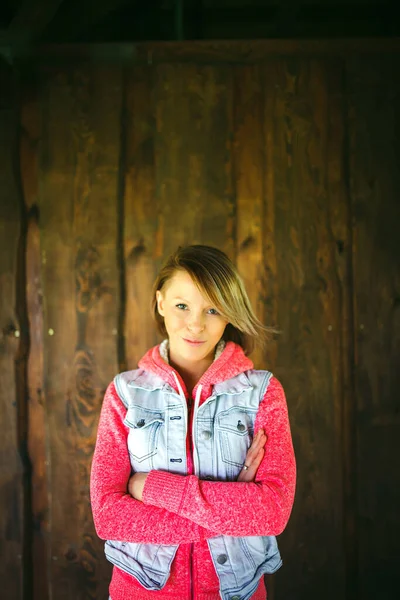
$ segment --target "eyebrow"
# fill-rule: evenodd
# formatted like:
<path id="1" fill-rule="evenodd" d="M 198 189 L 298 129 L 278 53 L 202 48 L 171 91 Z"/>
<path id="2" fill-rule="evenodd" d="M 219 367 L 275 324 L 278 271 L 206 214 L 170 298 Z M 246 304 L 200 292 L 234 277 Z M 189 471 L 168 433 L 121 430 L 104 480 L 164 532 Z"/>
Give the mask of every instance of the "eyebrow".
<path id="1" fill-rule="evenodd" d="M 179 297 L 174 297 L 173 300 L 183 300 L 183 301 L 188 303 L 190 302 L 182 297 L 178 296 Z"/>
<path id="2" fill-rule="evenodd" d="M 175 297 L 174 296 L 173 301 L 180 300 L 181 300 L 186 303 L 190 303 L 190 302 L 182 297 Z M 213 306 L 211 303 L 210 303 L 205 306 L 209 306 L 213 308 L 214 308 L 214 304 Z"/>

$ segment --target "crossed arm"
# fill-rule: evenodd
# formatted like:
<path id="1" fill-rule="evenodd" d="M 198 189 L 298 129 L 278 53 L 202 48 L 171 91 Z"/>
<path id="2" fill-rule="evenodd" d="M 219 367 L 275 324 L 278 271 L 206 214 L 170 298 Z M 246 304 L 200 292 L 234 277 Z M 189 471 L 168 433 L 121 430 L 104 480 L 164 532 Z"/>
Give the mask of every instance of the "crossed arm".
<path id="1" fill-rule="evenodd" d="M 254 437 L 251 445 L 247 453 L 243 468 L 240 472 L 237 482 L 253 482 L 264 455 L 264 448 L 267 438 L 263 429 L 259 429 Z M 128 485 L 128 490 L 132 497 L 139 501 L 143 501 L 143 490 L 149 473 L 134 473 L 130 478 Z"/>
<path id="2" fill-rule="evenodd" d="M 262 432 L 254 437 L 253 453 L 245 459 L 251 461 L 250 469 L 242 472 L 237 482 L 223 482 L 201 481 L 195 475 L 183 476 L 160 471 L 152 471 L 148 474 L 131 478 L 128 492 L 127 485 L 131 472 L 126 440 L 128 431 L 123 423 L 126 410 L 117 394 L 113 383 L 108 387 L 103 404 L 92 468 L 91 487 L 92 511 L 97 532 L 100 538 L 126 541 L 171 544 L 190 543 L 222 534 L 239 536 L 258 535 L 276 535 L 282 531 L 289 517 L 293 502 L 295 483 L 295 463 L 284 394 L 279 382 L 273 377 L 256 417 L 255 430 L 263 430 L 269 435 L 267 444 Z M 262 458 L 257 469 L 257 461 Z"/>

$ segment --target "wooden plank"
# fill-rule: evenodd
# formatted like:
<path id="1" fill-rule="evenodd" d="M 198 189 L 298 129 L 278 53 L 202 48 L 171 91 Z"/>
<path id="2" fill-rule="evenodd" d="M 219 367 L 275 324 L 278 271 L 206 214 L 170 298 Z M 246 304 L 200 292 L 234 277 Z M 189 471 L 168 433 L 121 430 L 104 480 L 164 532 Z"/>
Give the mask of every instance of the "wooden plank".
<path id="1" fill-rule="evenodd" d="M 41 259 L 38 198 L 39 190 L 38 155 L 41 132 L 40 112 L 36 86 L 28 79 L 21 90 L 22 103 L 21 108 L 20 166 L 25 208 L 27 216 L 26 247 L 26 281 L 27 315 L 29 326 L 28 389 L 28 400 L 27 438 L 31 475 L 32 547 L 32 595 L 34 599 L 48 600 L 48 497 L 47 466 L 49 462 L 49 440 L 46 419 L 46 408 L 43 375 L 43 351 L 44 347 L 43 324 L 43 294 L 41 276 Z"/>
<path id="2" fill-rule="evenodd" d="M 60 599 L 106 598 L 110 569 L 103 556 L 103 545 L 95 534 L 90 510 L 89 487 L 90 467 L 101 403 L 107 385 L 117 371 L 118 301 L 119 278 L 116 257 L 118 222 L 118 183 L 121 92 L 121 69 L 92 69 L 83 67 L 73 71 L 61 72 L 47 83 L 43 121 L 45 126 L 42 156 L 41 226 L 45 307 L 45 330 L 48 334 L 45 361 L 47 415 L 49 426 L 51 455 L 50 466 L 50 496 L 51 596 Z"/>
<path id="3" fill-rule="evenodd" d="M 194 65 L 164 65 L 157 68 L 157 79 L 155 85 L 156 123 L 157 128 L 156 149 L 156 194 L 158 210 L 157 238 L 161 255 L 165 256 L 175 250 L 178 245 L 198 243 L 214 245 L 225 251 L 234 260 L 234 214 L 233 210 L 230 133 L 232 126 L 232 70 L 224 66 L 218 68 Z"/>
<path id="4" fill-rule="evenodd" d="M 400 52 L 400 38 L 374 38 L 313 39 L 292 39 L 242 40 L 171 42 L 114 43 L 104 44 L 42 44 L 28 49 L 23 46 L 13 49 L 13 57 L 31 62 L 40 60 L 42 64 L 53 65 L 72 62 L 76 64 L 83 61 L 106 62 L 133 65 L 141 64 L 146 65 L 176 62 L 193 62 L 206 64 L 234 62 L 248 64 L 263 62 L 274 55 L 287 56 L 299 55 L 306 56 L 334 56 L 346 58 L 350 55 L 375 55 L 396 53 Z"/>
<path id="5" fill-rule="evenodd" d="M 335 395 L 335 433 L 342 447 L 337 450 L 341 453 L 343 476 L 343 519 L 345 586 L 344 598 L 358 598 L 358 577 L 357 554 L 358 543 L 357 508 L 356 408 L 354 382 L 354 342 L 353 337 L 354 323 L 353 296 L 354 292 L 352 263 L 353 243 L 350 200 L 349 193 L 349 177 L 347 144 L 348 137 L 346 111 L 347 105 L 346 91 L 344 83 L 344 62 L 333 64 L 327 71 L 328 107 L 327 140 L 327 193 L 330 225 L 335 251 L 334 293 L 339 312 L 339 338 L 341 361 L 336 363 L 336 371 L 333 376 L 337 391 Z"/>
<path id="6" fill-rule="evenodd" d="M 263 244 L 263 204 L 264 200 L 263 157 L 264 142 L 262 126 L 263 114 L 263 105 L 262 86 L 259 67 L 255 66 L 235 67 L 234 74 L 234 138 L 232 159 L 234 172 L 234 185 L 236 201 L 236 260 L 239 271 L 245 283 L 250 300 L 258 318 L 264 322 L 266 296 L 265 291 Z M 263 347 L 258 347 L 251 356 L 256 368 L 265 368 Z"/>
<path id="7" fill-rule="evenodd" d="M 383 600 L 393 599 L 397 595 L 398 579 L 400 521 L 398 511 L 400 500 L 400 471 L 398 467 L 400 451 L 399 385 L 400 324 L 399 320 L 400 248 L 398 229 L 400 218 L 399 202 L 400 184 L 398 152 L 400 133 L 399 127 L 400 87 L 396 74 L 397 60 L 393 59 L 347 60 L 347 74 L 349 101 L 350 151 L 350 173 L 354 242 L 355 378 L 357 400 L 357 430 L 359 549 L 359 596 L 366 600 L 378 597 Z"/>
<path id="8" fill-rule="evenodd" d="M 158 208 L 155 195 L 155 138 L 154 71 L 154 67 L 136 67 L 128 71 L 126 94 L 126 142 L 127 152 L 126 157 L 124 207 L 124 241 L 125 289 L 126 293 L 124 334 L 126 364 L 128 368 L 136 368 L 138 361 L 148 349 L 159 341 L 155 331 L 155 325 L 150 312 L 150 302 L 152 287 L 156 274 L 156 267 L 160 261 L 162 251 L 159 246 L 157 235 L 158 219 Z"/>
<path id="9" fill-rule="evenodd" d="M 21 434 L 24 428 L 23 409 L 24 397 L 20 395 L 16 380 L 16 364 L 20 354 L 21 330 L 17 314 L 17 304 L 18 250 L 21 232 L 21 202 L 17 178 L 18 136 L 18 126 L 15 96 L 15 84 L 13 72 L 0 61 L 0 188 L 1 192 L 0 211 L 0 255 L 1 259 L 0 278 L 0 431 L 1 443 L 0 468 L 0 573 L 2 584 L 2 594 L 5 598 L 22 599 L 24 591 L 24 577 L 23 568 L 25 560 L 25 532 L 24 479 L 27 474 Z"/>
<path id="10" fill-rule="evenodd" d="M 337 104 L 330 102 L 330 94 L 341 91 L 328 88 L 328 73 L 338 66 L 330 61 L 297 59 L 290 60 L 275 60 L 268 63 L 263 71 L 264 98 L 265 164 L 264 253 L 267 270 L 267 288 L 276 300 L 266 303 L 267 320 L 276 322 L 282 333 L 271 348 L 271 369 L 281 381 L 286 391 L 299 472 L 295 505 L 288 528 L 279 539 L 286 567 L 275 576 L 274 598 L 316 598 L 335 599 L 344 595 L 344 572 L 342 524 L 342 444 L 340 432 L 343 392 L 339 375 L 342 366 L 342 318 L 339 295 L 349 293 L 338 275 L 337 246 L 332 227 L 331 206 L 345 201 L 337 182 L 329 187 L 333 172 L 327 158 L 340 152 L 340 136 L 332 150 L 328 135 L 332 118 L 340 122 L 341 116 Z M 346 231 L 345 208 L 341 208 L 339 229 Z"/>

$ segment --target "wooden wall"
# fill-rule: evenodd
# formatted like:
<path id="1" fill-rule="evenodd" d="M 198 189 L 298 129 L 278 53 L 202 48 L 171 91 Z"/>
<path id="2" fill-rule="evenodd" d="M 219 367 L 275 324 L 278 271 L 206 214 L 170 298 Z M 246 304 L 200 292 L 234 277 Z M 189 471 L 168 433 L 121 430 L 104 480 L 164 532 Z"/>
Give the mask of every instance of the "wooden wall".
<path id="1" fill-rule="evenodd" d="M 291 521 L 280 542 L 285 567 L 268 583 L 270 600 L 392 600 L 397 594 L 399 551 L 400 430 L 398 357 L 400 349 L 399 193 L 399 79 L 394 75 L 400 49 L 363 46 L 348 54 L 334 44 L 272 43 L 195 44 L 143 47 L 111 64 L 99 59 L 62 61 L 63 53 L 23 69 L 18 133 L 13 102 L 7 96 L 0 106 L 1 247 L 0 434 L 2 438 L 0 481 L 0 563 L 6 600 L 67 600 L 106 599 L 110 570 L 92 525 L 89 496 L 89 475 L 99 413 L 105 388 L 118 369 L 134 368 L 145 350 L 158 341 L 148 310 L 150 287 L 163 258 L 181 243 L 204 243 L 221 247 L 237 263 L 259 317 L 282 330 L 265 351 L 254 354 L 257 367 L 272 369 L 286 389 L 298 467 L 297 495 Z"/>

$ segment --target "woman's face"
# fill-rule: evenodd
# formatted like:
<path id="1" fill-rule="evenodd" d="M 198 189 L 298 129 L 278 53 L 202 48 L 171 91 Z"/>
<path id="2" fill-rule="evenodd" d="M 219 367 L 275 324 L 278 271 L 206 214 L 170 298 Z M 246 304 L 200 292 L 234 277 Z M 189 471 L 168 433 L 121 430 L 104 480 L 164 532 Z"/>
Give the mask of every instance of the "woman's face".
<path id="1" fill-rule="evenodd" d="M 164 287 L 163 291 L 157 291 L 157 304 L 159 313 L 164 317 L 165 326 L 168 334 L 170 347 L 170 354 L 174 361 L 187 363 L 201 361 L 205 359 L 213 360 L 215 347 L 220 340 L 223 334 L 228 321 L 218 313 L 217 309 L 211 305 L 193 281 L 190 275 L 185 271 L 177 271 Z"/>

